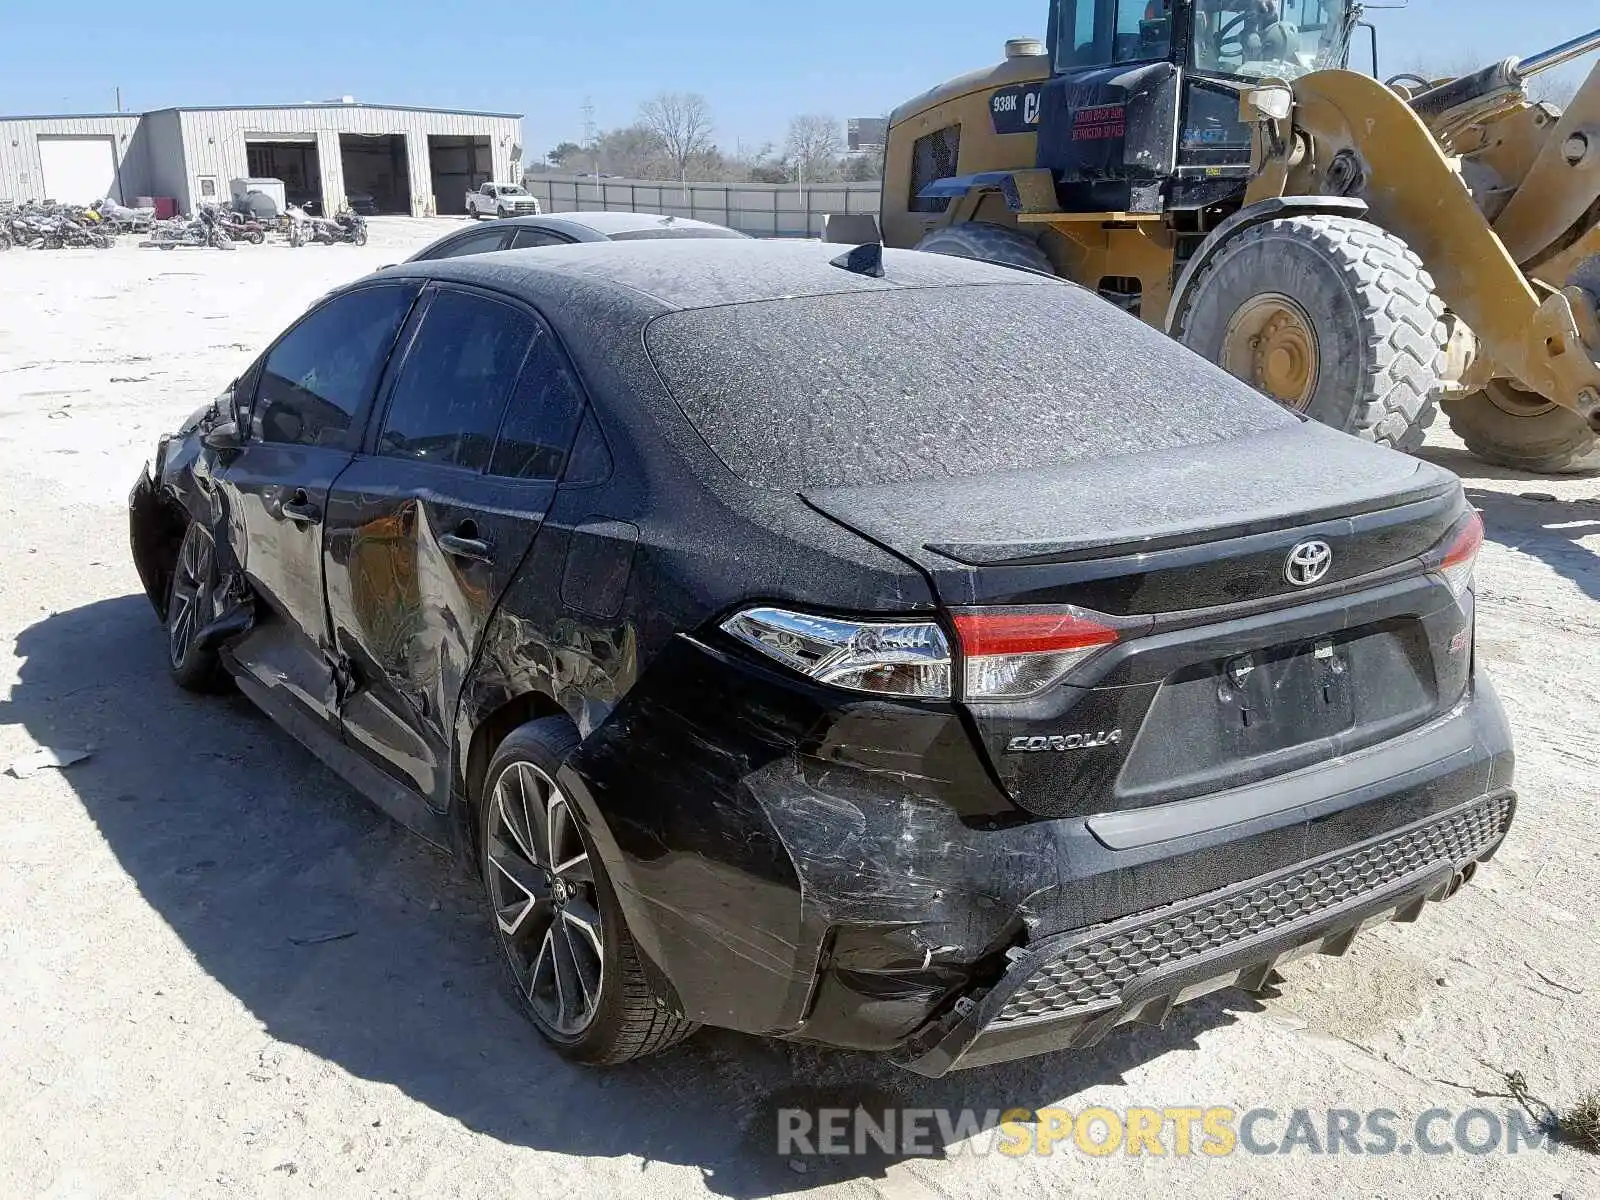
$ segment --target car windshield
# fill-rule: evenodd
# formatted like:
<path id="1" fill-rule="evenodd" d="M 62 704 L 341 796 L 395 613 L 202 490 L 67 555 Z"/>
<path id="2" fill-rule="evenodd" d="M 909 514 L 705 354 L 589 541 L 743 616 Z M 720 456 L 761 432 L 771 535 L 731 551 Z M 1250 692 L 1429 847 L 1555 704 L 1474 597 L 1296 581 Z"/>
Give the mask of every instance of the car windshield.
<path id="1" fill-rule="evenodd" d="M 520 196 L 529 195 L 523 187 L 514 185 L 509 186 L 502 186 L 498 191 L 503 195 Z"/>
<path id="2" fill-rule="evenodd" d="M 1137 451 L 1201 444 L 1284 425 L 1298 419 L 1150 328 L 1075 286 L 1036 283 L 905 289 L 724 306 L 666 314 L 650 322 L 647 349 L 682 412 L 727 467 L 751 484 L 786 491 L 1018 470 Z"/>
<path id="3" fill-rule="evenodd" d="M 1195 14 L 1191 66 L 1206 72 L 1254 79 L 1275 78 L 1291 81 L 1313 71 L 1345 65 L 1351 28 L 1351 0 L 1199 0 Z"/>

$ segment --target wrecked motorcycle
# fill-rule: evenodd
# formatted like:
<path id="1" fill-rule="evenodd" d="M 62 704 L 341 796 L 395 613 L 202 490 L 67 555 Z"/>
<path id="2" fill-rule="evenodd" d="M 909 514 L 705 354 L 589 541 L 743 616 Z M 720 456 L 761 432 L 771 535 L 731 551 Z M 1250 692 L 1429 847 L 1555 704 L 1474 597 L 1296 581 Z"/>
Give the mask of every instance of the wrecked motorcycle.
<path id="1" fill-rule="evenodd" d="M 322 244 L 346 243 L 364 247 L 368 239 L 366 219 L 354 212 L 347 210 L 338 213 L 332 219 L 308 218 L 307 224 L 310 242 Z"/>

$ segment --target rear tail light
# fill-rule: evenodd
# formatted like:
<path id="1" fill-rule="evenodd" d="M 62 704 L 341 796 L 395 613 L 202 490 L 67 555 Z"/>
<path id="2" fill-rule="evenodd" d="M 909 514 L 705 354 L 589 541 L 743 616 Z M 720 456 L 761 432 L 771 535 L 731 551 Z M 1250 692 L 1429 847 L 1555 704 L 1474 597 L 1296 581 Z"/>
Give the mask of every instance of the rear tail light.
<path id="1" fill-rule="evenodd" d="M 984 609 L 958 611 L 953 617 L 964 664 L 964 698 L 971 700 L 1012 700 L 1035 696 L 1064 679 L 1068 673 L 1120 639 L 1119 630 L 1102 617 L 1071 607 Z"/>
<path id="2" fill-rule="evenodd" d="M 769 657 L 821 683 L 862 692 L 931 699 L 951 699 L 952 660 L 949 645 L 941 627 L 930 622 L 881 623 L 820 617 L 773 608 L 758 608 L 741 612 L 722 624 L 723 630 Z"/>
<path id="3" fill-rule="evenodd" d="M 794 671 L 825 684 L 860 692 L 928 699 L 952 699 L 955 663 L 963 667 L 963 699 L 986 701 L 1021 700 L 1041 694 L 1123 636 L 1121 627 L 1149 622 L 1122 621 L 1068 606 L 956 610 L 952 617 L 961 652 L 957 658 L 941 626 L 931 622 L 883 622 L 816 616 L 766 606 L 742 611 L 723 623 L 724 632 Z"/>
<path id="4" fill-rule="evenodd" d="M 1472 584 L 1475 562 L 1484 540 L 1484 526 L 1480 515 L 1474 510 L 1441 545 L 1434 569 L 1443 576 L 1455 596 L 1459 599 Z"/>

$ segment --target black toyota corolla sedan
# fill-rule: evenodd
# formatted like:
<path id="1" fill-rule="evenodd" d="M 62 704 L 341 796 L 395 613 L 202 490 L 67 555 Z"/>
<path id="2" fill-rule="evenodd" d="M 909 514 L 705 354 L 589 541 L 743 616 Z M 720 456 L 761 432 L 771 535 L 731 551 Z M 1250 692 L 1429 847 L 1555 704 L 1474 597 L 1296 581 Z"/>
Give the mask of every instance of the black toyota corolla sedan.
<path id="1" fill-rule="evenodd" d="M 575 1060 L 609 1064 L 665 1048 L 702 1024 L 887 1053 L 923 1074 L 1090 1043 L 1123 1021 L 1161 1022 L 1175 1003 L 1217 987 L 1262 988 L 1275 966 L 1302 952 L 1342 953 L 1365 925 L 1412 918 L 1462 885 L 1505 837 L 1514 807 L 1508 728 L 1489 681 L 1474 671 L 1473 568 L 1482 528 L 1451 474 L 1300 419 L 1074 285 L 954 258 L 810 245 L 711 240 L 604 243 L 403 265 L 330 294 L 160 447 L 131 498 L 132 547 L 184 688 L 232 682 L 356 788 L 424 836 L 474 858 L 511 980 L 540 1033 Z"/>

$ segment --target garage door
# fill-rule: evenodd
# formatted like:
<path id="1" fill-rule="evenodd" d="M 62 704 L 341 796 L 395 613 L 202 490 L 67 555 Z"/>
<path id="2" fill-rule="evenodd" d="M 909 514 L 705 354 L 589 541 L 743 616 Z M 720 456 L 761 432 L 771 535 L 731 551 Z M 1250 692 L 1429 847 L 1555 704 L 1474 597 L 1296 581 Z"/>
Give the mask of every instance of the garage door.
<path id="1" fill-rule="evenodd" d="M 121 200 L 116 194 L 116 177 L 113 144 L 110 138 L 77 138 L 39 137 L 38 146 L 42 165 L 45 198 L 68 204 L 86 204 L 107 196 Z"/>

